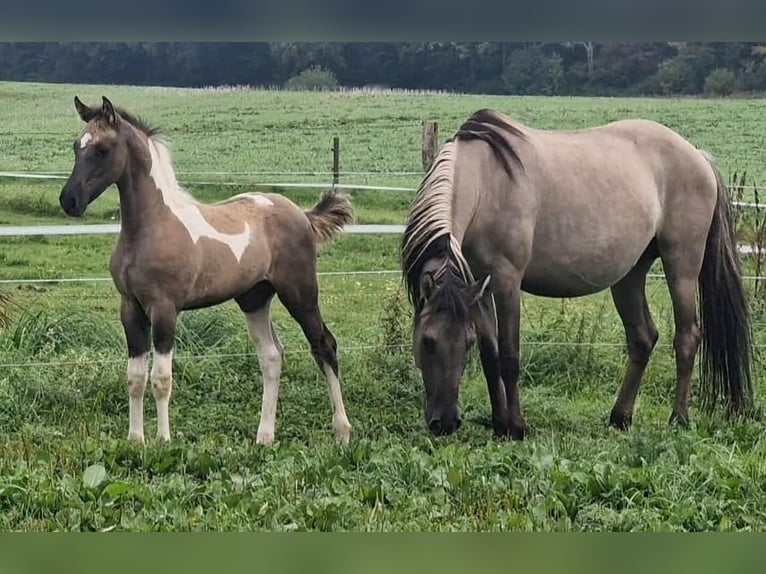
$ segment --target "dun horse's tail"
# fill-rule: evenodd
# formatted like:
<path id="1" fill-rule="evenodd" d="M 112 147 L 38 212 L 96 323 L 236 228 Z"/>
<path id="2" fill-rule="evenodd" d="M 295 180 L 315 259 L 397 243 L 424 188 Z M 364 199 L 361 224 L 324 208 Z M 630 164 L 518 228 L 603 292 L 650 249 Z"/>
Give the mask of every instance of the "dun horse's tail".
<path id="1" fill-rule="evenodd" d="M 753 406 L 753 394 L 751 378 L 751 336 L 748 303 L 738 262 L 738 255 L 727 187 L 711 156 L 704 155 L 714 172 L 717 182 L 717 203 L 708 235 L 703 263 L 699 279 L 699 286 L 702 335 L 702 354 L 700 364 L 700 390 L 703 407 L 711 411 L 721 397 L 731 414 L 750 414 Z"/>
<path id="2" fill-rule="evenodd" d="M 332 239 L 348 224 L 353 223 L 354 213 L 349 197 L 331 188 L 323 191 L 319 200 L 313 208 L 304 212 L 309 220 L 317 243 L 322 243 Z"/>

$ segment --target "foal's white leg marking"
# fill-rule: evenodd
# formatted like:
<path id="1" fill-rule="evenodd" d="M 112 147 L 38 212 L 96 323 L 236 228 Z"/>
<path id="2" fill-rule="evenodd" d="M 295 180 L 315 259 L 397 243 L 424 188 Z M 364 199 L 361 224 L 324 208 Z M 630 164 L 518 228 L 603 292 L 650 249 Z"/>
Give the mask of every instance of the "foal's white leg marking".
<path id="1" fill-rule="evenodd" d="M 89 145 L 93 139 L 94 135 L 89 132 L 87 132 L 81 137 L 80 142 L 80 148 L 83 149 Z"/>
<path id="2" fill-rule="evenodd" d="M 143 354 L 141 356 L 129 359 L 127 369 L 127 379 L 129 399 L 129 427 L 128 440 L 143 444 L 144 442 L 143 415 L 143 399 L 147 381 L 148 369 L 148 354 Z"/>
<path id="3" fill-rule="evenodd" d="M 267 305 L 257 311 L 246 315 L 248 329 L 256 347 L 263 380 L 263 391 L 261 417 L 256 438 L 256 444 L 269 445 L 273 443 L 275 435 L 275 421 L 282 362 L 282 352 L 272 328 L 269 307 Z"/>
<path id="4" fill-rule="evenodd" d="M 172 364 L 173 350 L 166 354 L 155 353 L 151 374 L 152 384 L 152 391 L 155 399 L 157 411 L 157 423 L 158 425 L 157 436 L 160 440 L 170 441 L 169 416 L 168 410 L 170 397 L 172 392 Z"/>
<path id="5" fill-rule="evenodd" d="M 326 379 L 329 391 L 333 414 L 333 425 L 336 435 L 337 440 L 344 444 L 348 444 L 352 427 L 348 419 L 346 414 L 342 397 L 340 383 L 331 366 L 327 363 L 323 363 L 323 369 Z"/>
<path id="6" fill-rule="evenodd" d="M 178 185 L 167 148 L 161 143 L 149 138 L 148 145 L 152 162 L 150 176 L 161 193 L 163 201 L 175 216 L 187 230 L 195 245 L 202 236 L 213 239 L 227 245 L 239 263 L 246 248 L 250 244 L 251 233 L 248 223 L 244 222 L 244 231 L 238 234 L 229 234 L 218 231 L 204 218 L 193 198 Z"/>

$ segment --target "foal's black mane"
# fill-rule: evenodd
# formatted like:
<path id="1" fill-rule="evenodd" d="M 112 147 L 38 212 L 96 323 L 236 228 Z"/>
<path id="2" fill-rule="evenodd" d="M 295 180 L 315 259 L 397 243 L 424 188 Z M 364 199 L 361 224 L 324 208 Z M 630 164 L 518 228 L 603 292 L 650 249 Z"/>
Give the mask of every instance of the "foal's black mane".
<path id="1" fill-rule="evenodd" d="M 156 126 L 151 125 L 142 118 L 122 108 L 115 107 L 115 110 L 122 119 L 143 133 L 148 137 L 156 136 L 161 134 L 160 129 Z"/>
<path id="2" fill-rule="evenodd" d="M 114 106 L 114 109 L 120 117 L 132 126 L 143 133 L 148 137 L 156 136 L 162 134 L 159 128 L 148 123 L 140 117 L 122 108 Z M 104 117 L 103 109 L 99 107 L 100 108 L 90 108 L 87 114 L 84 118 L 87 122 L 94 119 L 103 119 Z"/>
<path id="3" fill-rule="evenodd" d="M 523 170 L 523 164 L 515 148 L 506 136 L 506 133 L 522 139 L 526 139 L 525 134 L 517 127 L 509 122 L 495 111 L 487 109 L 481 109 L 470 116 L 460 127 L 451 139 L 464 141 L 481 140 L 488 144 L 510 178 L 514 179 L 513 164 Z"/>

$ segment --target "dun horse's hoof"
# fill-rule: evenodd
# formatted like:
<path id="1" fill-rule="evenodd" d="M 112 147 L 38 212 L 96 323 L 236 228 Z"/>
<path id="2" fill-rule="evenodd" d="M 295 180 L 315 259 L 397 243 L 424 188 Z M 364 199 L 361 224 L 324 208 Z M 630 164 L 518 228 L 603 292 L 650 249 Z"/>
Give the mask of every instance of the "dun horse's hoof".
<path id="1" fill-rule="evenodd" d="M 509 430 L 509 435 L 512 440 L 517 441 L 523 441 L 527 430 L 526 424 L 522 422 L 523 423 L 511 423 Z"/>
<path id="2" fill-rule="evenodd" d="M 618 430 L 625 431 L 629 430 L 632 424 L 632 413 L 621 413 L 612 411 L 610 415 L 610 426 Z"/>
<path id="3" fill-rule="evenodd" d="M 678 413 L 674 411 L 671 414 L 669 420 L 669 424 L 685 428 L 689 427 L 689 417 L 687 413 Z"/>

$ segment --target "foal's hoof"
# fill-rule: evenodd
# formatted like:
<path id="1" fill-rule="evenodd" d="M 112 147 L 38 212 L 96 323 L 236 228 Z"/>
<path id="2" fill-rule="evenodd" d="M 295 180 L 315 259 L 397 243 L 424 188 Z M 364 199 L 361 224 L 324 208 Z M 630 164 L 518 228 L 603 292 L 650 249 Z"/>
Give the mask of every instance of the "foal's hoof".
<path id="1" fill-rule="evenodd" d="M 629 430 L 629 429 L 632 424 L 632 413 L 623 413 L 612 411 L 610 415 L 610 426 L 618 430 L 625 431 Z"/>
<path id="2" fill-rule="evenodd" d="M 273 433 L 269 432 L 263 432 L 259 431 L 256 436 L 255 441 L 256 445 L 270 446 L 273 445 L 275 438 Z"/>
<path id="3" fill-rule="evenodd" d="M 337 442 L 346 446 L 349 442 L 352 428 L 350 423 L 346 419 L 346 421 L 335 422 L 334 426 L 336 437 Z"/>
<path id="4" fill-rule="evenodd" d="M 669 424 L 673 426 L 678 426 L 682 428 L 688 428 L 689 424 L 689 418 L 688 414 L 682 413 L 678 413 L 674 411 L 671 414 L 669 420 Z"/>
<path id="5" fill-rule="evenodd" d="M 144 437 L 142 433 L 133 432 L 129 432 L 128 437 L 127 436 L 128 441 L 138 446 L 144 446 L 145 442 Z"/>

